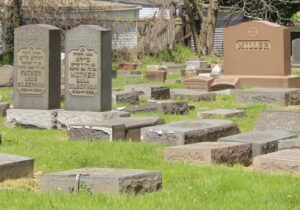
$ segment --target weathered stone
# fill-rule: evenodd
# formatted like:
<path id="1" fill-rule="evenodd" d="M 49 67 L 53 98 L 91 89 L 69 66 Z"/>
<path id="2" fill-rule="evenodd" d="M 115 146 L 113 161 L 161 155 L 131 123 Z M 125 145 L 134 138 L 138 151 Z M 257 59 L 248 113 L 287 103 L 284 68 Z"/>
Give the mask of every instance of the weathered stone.
<path id="1" fill-rule="evenodd" d="M 181 89 L 172 89 L 170 90 L 171 98 L 172 100 L 176 100 L 179 99 L 183 100 L 200 101 L 213 101 L 217 98 L 216 97 L 215 93 L 209 92 L 203 92 L 195 90 Z"/>
<path id="2" fill-rule="evenodd" d="M 9 108 L 10 108 L 10 104 L 8 103 L 1 103 L 0 101 L 0 116 L 6 116 L 6 113 Z"/>
<path id="3" fill-rule="evenodd" d="M 201 74 L 209 74 L 211 73 L 211 69 L 209 68 L 200 68 L 202 69 L 194 70 L 181 70 L 181 72 L 180 72 L 182 77 L 189 78 L 187 77 L 199 76 Z"/>
<path id="4" fill-rule="evenodd" d="M 1 67 L 0 68 L 0 87 L 9 87 L 13 86 L 13 80 L 14 70 L 13 66 L 9 65 L 5 65 Z"/>
<path id="5" fill-rule="evenodd" d="M 46 129 L 58 128 L 59 129 L 68 128 L 69 125 L 76 124 L 89 124 L 96 123 L 111 119 L 116 119 L 122 117 L 129 117 L 130 115 L 129 113 L 120 111 L 100 112 L 85 112 L 75 111 L 53 110 L 33 110 L 25 109 L 27 110 L 17 109 L 8 109 L 7 111 L 6 122 L 8 126 L 13 127 L 18 126 Z"/>
<path id="6" fill-rule="evenodd" d="M 50 173 L 42 175 L 41 180 L 41 190 L 44 192 L 54 192 L 71 193 L 75 192 L 88 190 L 93 193 L 97 193 L 118 194 L 124 193 L 133 195 L 134 194 L 144 194 L 144 193 L 156 191 L 162 188 L 162 179 L 160 171 L 147 171 L 143 170 L 123 169 L 95 168 L 86 168 L 84 169 L 78 169 L 60 172 Z"/>
<path id="7" fill-rule="evenodd" d="M 56 128 L 60 129 L 67 128 L 71 125 L 79 124 L 83 125 L 88 124 L 96 124 L 105 120 L 117 119 L 119 118 L 126 117 L 130 117 L 130 113 L 122 111 L 118 111 L 98 112 L 88 112 L 74 111 L 70 111 L 58 110 L 56 116 L 56 120 L 55 125 L 56 123 Z"/>
<path id="8" fill-rule="evenodd" d="M 137 113 L 154 112 L 158 112 L 158 106 L 155 104 L 146 104 L 144 105 L 136 105 L 125 107 L 123 107 L 117 108 L 117 110 L 126 112 L 131 113 Z"/>
<path id="9" fill-rule="evenodd" d="M 33 176 L 34 161 L 32 158 L 19 156 L 14 155 L 10 154 L 0 153 L 0 182 L 5 180 L 8 179 L 17 179 L 19 178 Z"/>
<path id="10" fill-rule="evenodd" d="M 210 110 L 198 113 L 198 117 L 202 118 L 219 117 L 243 117 L 245 115 L 245 111 L 244 110 L 230 109 L 216 109 L 214 110 Z"/>
<path id="11" fill-rule="evenodd" d="M 300 53 L 299 55 L 300 49 L 300 39 L 294 39 L 292 42 L 292 64 L 300 64 Z"/>
<path id="12" fill-rule="evenodd" d="M 157 143 L 169 145 L 179 145 L 211 141 L 217 141 L 218 138 L 239 133 L 239 129 L 237 125 L 227 120 L 198 120 L 194 121 L 190 120 L 188 121 L 182 121 L 163 125 L 150 127 L 142 129 L 141 141 L 145 143 Z"/>
<path id="13" fill-rule="evenodd" d="M 300 150 L 298 149 L 289 149 L 287 150 L 283 150 L 276 152 L 268 154 L 255 157 L 253 163 L 254 170 L 268 172 L 273 172 L 290 173 L 300 175 Z"/>
<path id="14" fill-rule="evenodd" d="M 300 132 L 300 111 L 279 110 L 263 110 L 260 114 L 255 127 L 256 130 L 264 130 L 268 129 L 281 130 L 285 130 L 295 132 Z"/>
<path id="15" fill-rule="evenodd" d="M 157 106 L 157 110 L 159 113 L 170 114 L 179 114 L 184 115 L 182 114 L 187 114 L 189 110 L 189 107 L 187 102 L 180 102 L 172 100 L 148 100 L 149 104 L 156 104 Z"/>
<path id="16" fill-rule="evenodd" d="M 218 141 L 223 142 L 232 142 L 251 143 L 252 145 L 252 155 L 253 157 L 277 151 L 278 149 L 278 141 L 286 139 L 288 139 L 296 137 L 296 135 L 283 131 L 270 130 L 268 131 L 253 131 L 225 137 L 219 139 Z"/>
<path id="17" fill-rule="evenodd" d="M 236 89 L 238 86 L 239 82 L 239 78 L 235 76 L 228 76 L 224 75 L 224 76 L 219 77 L 214 80 L 211 85 L 211 90 L 215 91 L 219 91 L 229 89 Z"/>
<path id="18" fill-rule="evenodd" d="M 138 117 L 136 118 L 125 118 L 113 120 L 107 120 L 100 123 L 95 124 L 91 125 L 86 124 L 82 125 L 71 125 L 68 134 L 70 140 L 103 140 L 107 141 L 120 140 L 129 140 L 140 141 L 141 132 L 141 128 L 146 127 L 157 125 L 160 125 L 164 123 L 164 121 L 158 117 Z"/>
<path id="19" fill-rule="evenodd" d="M 167 71 L 159 70 L 157 71 L 148 71 L 146 72 L 146 76 L 147 80 L 154 81 L 158 82 L 165 83 L 165 82 L 167 78 Z"/>
<path id="20" fill-rule="evenodd" d="M 51 25 L 37 24 L 32 25 L 27 25 L 20 27 L 15 30 L 14 63 L 15 72 L 14 77 L 14 108 L 19 109 L 42 109 L 40 110 L 56 109 L 60 107 L 61 61 L 60 55 L 61 51 L 61 44 L 60 29 Z"/>
<path id="21" fill-rule="evenodd" d="M 197 70 L 203 68 L 208 68 L 209 66 L 209 64 L 205 61 L 188 61 L 186 64 L 186 70 Z"/>
<path id="22" fill-rule="evenodd" d="M 112 94 L 112 99 L 114 104 L 120 103 L 133 104 L 138 104 L 139 102 L 139 92 L 135 91 L 113 91 Z"/>
<path id="23" fill-rule="evenodd" d="M 135 84 L 133 85 L 126 85 L 125 87 L 125 91 L 136 91 L 140 92 L 141 95 L 139 96 L 142 98 L 159 100 L 168 99 L 170 98 L 170 90 L 169 88 L 164 86 L 150 85 L 139 84 Z"/>
<path id="24" fill-rule="evenodd" d="M 279 143 L 278 148 L 279 150 L 290 149 L 300 149 L 300 139 L 298 138 L 294 139 L 290 139 L 280 140 Z"/>
<path id="25" fill-rule="evenodd" d="M 295 105 L 299 105 L 300 103 L 300 89 L 286 88 L 253 88 L 255 89 L 239 90 L 235 90 L 234 92 L 236 95 L 236 99 L 238 103 L 251 104 L 263 103 L 280 105 L 282 106 Z"/>
<path id="26" fill-rule="evenodd" d="M 195 77 L 190 77 L 186 79 L 183 81 L 185 88 L 208 92 L 211 91 L 211 85 L 214 79 L 211 77 L 193 76 Z"/>
<path id="27" fill-rule="evenodd" d="M 234 142 L 205 142 L 201 143 L 179 146 L 169 147 L 165 149 L 165 160 L 171 161 L 175 161 L 187 163 L 200 163 L 213 164 L 211 163 L 220 164 L 227 164 L 231 165 L 233 164 L 240 163 L 247 166 L 251 163 L 252 155 L 252 151 L 251 144 L 245 144 Z"/>
<path id="28" fill-rule="evenodd" d="M 135 76 L 141 76 L 142 74 L 143 73 L 139 70 L 117 70 L 116 72 L 116 76 L 118 77 L 122 77 Z"/>
<path id="29" fill-rule="evenodd" d="M 84 111 L 90 111 L 99 112 L 111 110 L 112 82 L 111 74 L 112 70 L 112 35 L 111 31 L 96 25 L 81 25 L 66 32 L 66 72 L 65 95 L 65 110 Z"/>

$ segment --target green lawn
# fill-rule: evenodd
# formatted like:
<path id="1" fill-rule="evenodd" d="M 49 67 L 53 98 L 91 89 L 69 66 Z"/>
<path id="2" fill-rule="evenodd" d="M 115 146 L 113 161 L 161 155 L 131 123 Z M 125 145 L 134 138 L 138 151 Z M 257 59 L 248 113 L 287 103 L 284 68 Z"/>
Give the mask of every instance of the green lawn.
<path id="1" fill-rule="evenodd" d="M 35 171 L 36 177 L 32 179 L 11 180 L 0 183 L 0 209 L 58 209 L 62 210 L 103 209 L 143 209 L 147 210 L 158 209 L 184 209 L 188 210 L 195 209 L 289 209 L 300 209 L 300 177 L 280 174 L 266 174 L 255 172 L 250 168 L 244 168 L 238 165 L 233 167 L 179 164 L 165 162 L 163 156 L 163 146 L 128 142 L 67 142 L 67 131 L 29 129 L 19 128 L 12 129 L 5 127 L 5 120 L 0 117 L 0 132 L 5 140 L 0 147 L 0 152 L 29 156 L 35 158 Z M 161 191 L 140 196 L 109 196 L 100 194 L 91 195 L 87 192 L 71 195 L 40 193 L 38 185 L 38 177 L 42 172 L 58 171 L 83 167 L 102 167 L 148 169 L 161 170 L 163 175 L 163 187 Z M 247 114 L 245 118 L 233 118 L 242 131 L 248 131 L 252 129 L 260 111 L 265 108 L 279 108 L 268 105 L 258 105 L 248 106 L 236 104 L 233 96 L 219 96 L 215 102 L 206 102 L 194 103 L 196 110 L 191 112 L 186 116 L 161 116 L 168 122 L 189 119 L 196 119 L 196 111 L 212 108 L 232 107 L 247 108 Z M 10 89 L 0 89 L 0 94 L 5 101 L 9 100 Z"/>

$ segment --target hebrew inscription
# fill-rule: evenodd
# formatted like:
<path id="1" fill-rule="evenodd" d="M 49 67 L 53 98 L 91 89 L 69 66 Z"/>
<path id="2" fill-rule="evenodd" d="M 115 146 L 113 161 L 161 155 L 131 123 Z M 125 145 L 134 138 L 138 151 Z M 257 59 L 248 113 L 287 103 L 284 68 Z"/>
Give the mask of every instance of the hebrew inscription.
<path id="1" fill-rule="evenodd" d="M 17 88 L 22 94 L 37 95 L 42 94 L 45 89 L 46 83 L 46 60 L 45 53 L 40 49 L 31 46 L 31 47 L 19 50 L 17 53 L 17 65 L 16 69 L 17 73 Z"/>
<path id="2" fill-rule="evenodd" d="M 98 82 L 97 69 L 98 65 L 97 60 L 97 53 L 84 47 L 80 47 L 79 49 L 73 50 L 68 53 L 68 87 L 69 91 L 72 95 L 83 96 L 94 96 L 97 91 L 97 80 Z"/>

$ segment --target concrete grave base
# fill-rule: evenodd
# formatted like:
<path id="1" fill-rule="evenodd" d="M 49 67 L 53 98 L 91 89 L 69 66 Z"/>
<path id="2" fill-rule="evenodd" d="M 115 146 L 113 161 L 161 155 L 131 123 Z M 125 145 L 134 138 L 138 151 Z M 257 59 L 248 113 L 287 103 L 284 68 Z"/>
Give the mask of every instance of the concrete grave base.
<path id="1" fill-rule="evenodd" d="M 70 125 L 78 123 L 81 124 L 95 123 L 105 121 L 103 120 L 116 119 L 122 117 L 129 117 L 131 113 L 119 111 L 99 112 L 70 111 L 60 110 L 40 110 L 18 109 L 7 109 L 6 124 L 10 127 L 14 127 L 18 125 L 20 126 L 27 127 L 46 129 L 50 129 L 55 128 L 62 129 L 66 128 Z"/>
<path id="2" fill-rule="evenodd" d="M 86 124 L 80 125 L 81 124 L 71 125 L 68 131 L 68 135 L 70 140 L 103 140 L 107 141 L 120 140 L 129 140 L 140 141 L 141 132 L 141 128 L 146 127 L 157 125 L 160 125 L 164 123 L 164 121 L 158 117 L 138 117 L 134 118 L 124 118 L 120 119 L 103 121 L 104 122 L 91 125 Z"/>
<path id="3" fill-rule="evenodd" d="M 24 157 L 10 154 L 0 153 L 0 181 L 3 181 L 7 179 L 16 179 L 24 177 L 32 177 L 33 175 L 34 165 L 34 161 L 32 158 L 28 157 Z"/>
<path id="4" fill-rule="evenodd" d="M 168 87 L 153 85 L 135 84 L 133 85 L 129 85 L 125 86 L 125 91 L 136 91 L 140 92 L 140 98 L 149 99 L 160 100 L 169 99 L 170 97 L 170 90 Z"/>
<path id="5" fill-rule="evenodd" d="M 245 144 L 234 142 L 205 142 L 201 143 L 185 145 L 181 146 L 169 147 L 165 149 L 165 160 L 170 161 L 189 163 L 198 163 L 213 164 L 211 163 L 220 164 L 227 164 L 231 165 L 233 164 L 240 163 L 247 166 L 251 163 L 252 155 L 252 151 L 251 144 Z"/>
<path id="6" fill-rule="evenodd" d="M 215 93 L 209 92 L 203 92 L 195 90 L 183 89 L 171 89 L 170 93 L 171 95 L 171 99 L 174 100 L 180 99 L 182 100 L 199 101 L 212 101 L 216 100 L 216 96 Z"/>
<path id="7" fill-rule="evenodd" d="M 279 141 L 278 149 L 280 150 L 289 149 L 300 149 L 300 139 L 298 138 L 296 139 L 288 139 Z"/>
<path id="8" fill-rule="evenodd" d="M 225 137 L 219 139 L 218 141 L 221 142 L 233 142 L 248 143 L 252 144 L 252 155 L 253 157 L 277 151 L 278 149 L 278 141 L 288 139 L 294 138 L 297 136 L 284 131 L 268 130 L 270 131 L 253 131 Z"/>
<path id="9" fill-rule="evenodd" d="M 287 149 L 289 150 L 284 150 L 264 155 L 255 157 L 253 162 L 254 170 L 260 171 L 271 172 L 276 172 L 291 173 L 295 174 L 300 175 L 300 150 L 298 149 Z"/>
<path id="10" fill-rule="evenodd" d="M 251 104 L 263 103 L 281 105 L 281 106 L 296 105 L 300 104 L 300 89 L 278 88 L 253 88 L 255 89 L 239 90 L 235 90 L 236 98 L 236 99 L 238 103 Z"/>
<path id="11" fill-rule="evenodd" d="M 162 125 L 142 128 L 141 135 L 141 141 L 145 143 L 157 143 L 169 145 L 179 145 L 211 141 L 217 141 L 218 138 L 235 134 L 240 133 L 239 129 L 237 125 L 227 120 L 191 120 L 187 121 L 183 121 Z"/>
<path id="12" fill-rule="evenodd" d="M 162 188 L 162 180 L 161 173 L 158 171 L 134 170 L 132 169 L 120 169 L 98 168 L 87 168 L 83 169 L 78 169 L 66 171 L 50 173 L 42 175 L 41 180 L 41 192 L 51 192 L 72 193 L 87 190 L 92 193 L 120 194 L 124 193 L 132 195 L 137 194 L 142 194 L 159 190 Z"/>
<path id="13" fill-rule="evenodd" d="M 245 111 L 243 110 L 231 109 L 233 110 L 227 109 L 216 109 L 214 110 L 210 110 L 202 112 L 199 112 L 198 115 L 199 118 L 206 118 L 221 117 L 225 118 L 226 117 L 243 117 L 245 115 Z"/>
<path id="14" fill-rule="evenodd" d="M 269 129 L 280 130 L 285 130 L 295 132 L 300 132 L 300 111 L 279 110 L 263 110 L 260 114 L 255 127 L 256 130 L 265 130 Z"/>
<path id="15" fill-rule="evenodd" d="M 179 114 L 184 115 L 182 114 L 187 114 L 189 110 L 189 107 L 187 102 L 180 102 L 172 100 L 148 100 L 149 104 L 154 104 L 157 106 L 157 110 L 159 113 L 170 114 Z"/>

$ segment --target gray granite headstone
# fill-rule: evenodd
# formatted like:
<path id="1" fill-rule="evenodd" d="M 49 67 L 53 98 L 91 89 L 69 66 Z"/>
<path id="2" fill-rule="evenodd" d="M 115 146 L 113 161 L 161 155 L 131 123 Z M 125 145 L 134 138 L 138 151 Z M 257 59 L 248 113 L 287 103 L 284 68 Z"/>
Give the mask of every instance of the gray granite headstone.
<path id="1" fill-rule="evenodd" d="M 111 110 L 112 96 L 111 89 L 112 91 L 112 79 L 111 75 L 112 69 L 112 49 L 111 42 L 112 38 L 111 31 L 95 25 L 81 25 L 68 31 L 66 35 L 66 59 L 65 92 L 65 106 L 66 110 L 83 111 L 107 111 Z"/>
<path id="2" fill-rule="evenodd" d="M 10 65 L 5 65 L 2 67 L 0 67 L 0 87 L 9 87 L 13 86 L 13 76 L 14 68 Z"/>
<path id="3" fill-rule="evenodd" d="M 296 39 L 292 41 L 292 63 L 295 64 L 300 64 L 300 39 Z"/>
<path id="4" fill-rule="evenodd" d="M 32 25 L 28 25 L 20 27 L 15 30 L 15 34 L 14 65 L 15 69 L 14 76 L 14 108 L 21 109 L 39 109 L 43 110 L 52 109 L 60 108 L 60 86 L 61 78 L 60 80 L 61 69 L 60 56 L 61 46 L 60 29 L 54 26 L 39 24 Z"/>

